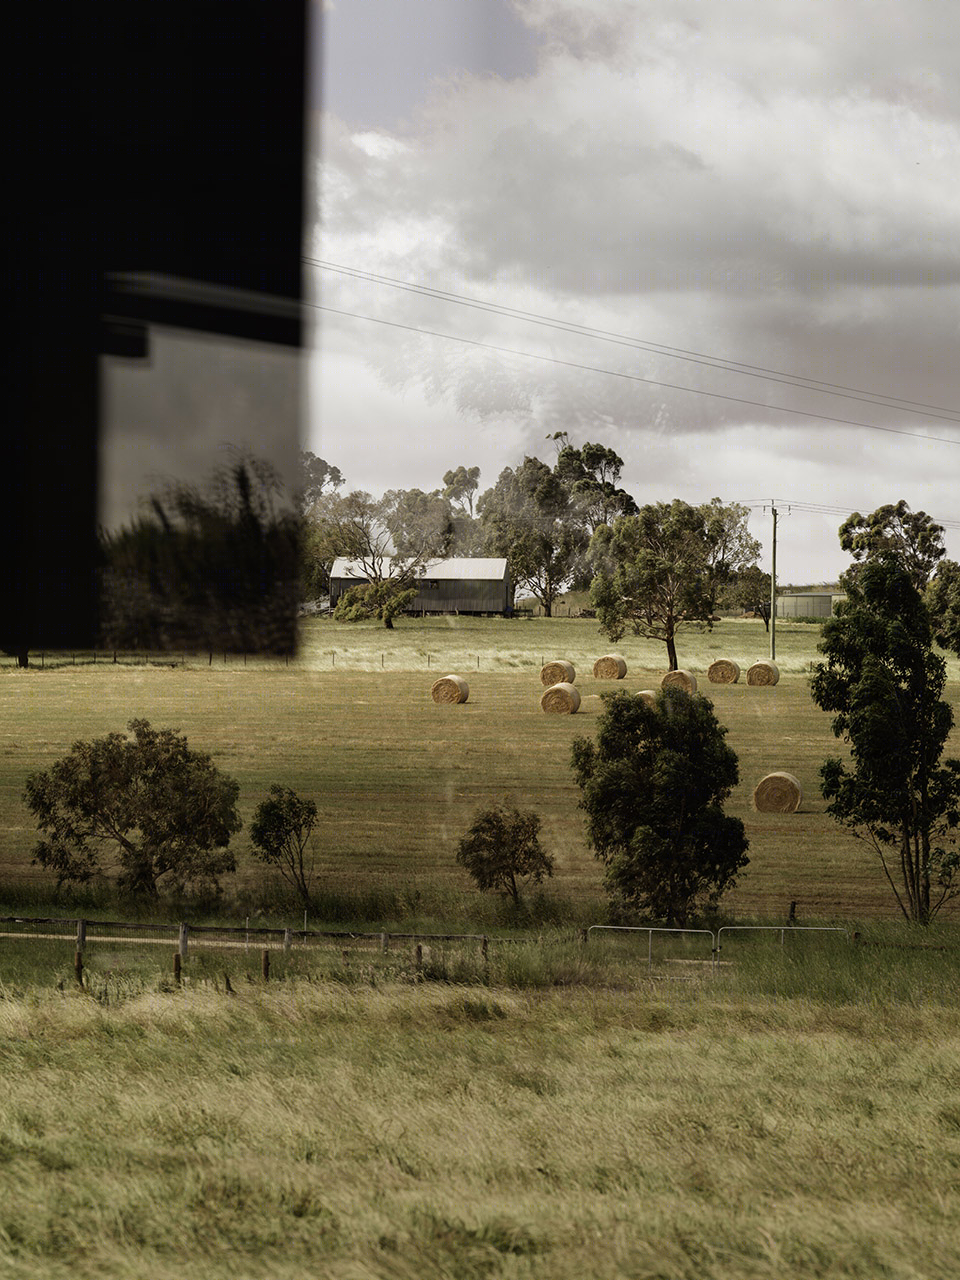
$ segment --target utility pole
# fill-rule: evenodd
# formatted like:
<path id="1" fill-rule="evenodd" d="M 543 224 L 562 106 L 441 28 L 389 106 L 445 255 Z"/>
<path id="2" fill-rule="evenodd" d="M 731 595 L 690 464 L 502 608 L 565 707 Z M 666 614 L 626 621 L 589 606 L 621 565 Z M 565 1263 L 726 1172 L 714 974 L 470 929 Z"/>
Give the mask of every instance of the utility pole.
<path id="1" fill-rule="evenodd" d="M 770 616 L 770 660 L 774 662 L 776 655 L 776 643 L 775 639 L 776 627 L 776 557 L 777 535 L 777 511 L 772 499 L 771 505 L 772 517 L 772 558 L 771 581 Z"/>

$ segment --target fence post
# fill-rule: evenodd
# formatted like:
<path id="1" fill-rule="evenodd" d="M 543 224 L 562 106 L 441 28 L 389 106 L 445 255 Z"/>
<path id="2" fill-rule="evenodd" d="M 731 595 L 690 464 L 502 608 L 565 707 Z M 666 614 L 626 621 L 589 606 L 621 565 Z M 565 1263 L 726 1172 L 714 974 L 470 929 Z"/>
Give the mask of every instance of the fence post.
<path id="1" fill-rule="evenodd" d="M 422 977 L 422 944 L 417 943 L 415 947 L 415 970 L 418 978 Z"/>
<path id="2" fill-rule="evenodd" d="M 78 954 L 84 949 L 86 938 L 86 923 L 85 919 L 77 919 L 76 948 Z"/>
<path id="3" fill-rule="evenodd" d="M 389 941 L 388 934 L 385 932 L 381 932 L 380 937 L 381 952 L 385 953 L 388 951 Z"/>
<path id="4" fill-rule="evenodd" d="M 288 928 L 284 930 L 283 945 L 283 949 L 285 953 L 289 953 L 291 946 L 291 932 Z"/>
<path id="5" fill-rule="evenodd" d="M 180 951 L 175 951 L 173 958 L 173 968 L 175 984 L 179 987 L 182 983 L 182 961 Z"/>
<path id="6" fill-rule="evenodd" d="M 265 949 L 262 952 L 262 958 L 261 969 L 264 982 L 268 982 L 270 971 L 270 954 L 269 950 Z"/>
<path id="7" fill-rule="evenodd" d="M 178 955 L 182 961 L 187 958 L 188 950 L 188 936 L 189 928 L 186 923 L 181 923 L 179 927 L 179 938 Z"/>
<path id="8" fill-rule="evenodd" d="M 80 950 L 76 950 L 75 957 L 74 967 L 76 979 L 78 983 L 82 988 L 83 984 L 83 965 L 82 954 Z"/>

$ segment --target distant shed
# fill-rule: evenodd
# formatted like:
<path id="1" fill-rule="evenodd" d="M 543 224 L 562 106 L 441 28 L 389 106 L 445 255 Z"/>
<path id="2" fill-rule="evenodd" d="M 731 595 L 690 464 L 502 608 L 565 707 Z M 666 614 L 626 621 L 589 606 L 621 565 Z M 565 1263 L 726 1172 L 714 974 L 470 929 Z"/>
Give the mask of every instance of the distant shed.
<path id="1" fill-rule="evenodd" d="M 456 557 L 428 563 L 416 581 L 417 594 L 408 611 L 412 613 L 435 614 L 509 614 L 513 609 L 513 592 L 507 560 L 503 558 L 471 557 Z M 334 608 L 343 591 L 370 580 L 358 564 L 339 557 L 333 564 L 330 576 L 330 607 Z"/>
<path id="2" fill-rule="evenodd" d="M 842 593 L 814 592 L 812 593 L 788 593 L 778 596 L 776 602 L 776 614 L 778 618 L 827 618 L 832 616 L 834 603 L 847 597 Z"/>

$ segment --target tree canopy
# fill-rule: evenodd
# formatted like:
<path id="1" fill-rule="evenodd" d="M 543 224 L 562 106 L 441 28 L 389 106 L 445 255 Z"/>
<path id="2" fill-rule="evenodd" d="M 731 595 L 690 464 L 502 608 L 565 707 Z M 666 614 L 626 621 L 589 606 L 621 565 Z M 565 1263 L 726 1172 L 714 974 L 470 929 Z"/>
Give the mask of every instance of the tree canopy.
<path id="1" fill-rule="evenodd" d="M 471 826 L 459 842 L 456 859 L 470 874 L 481 891 L 491 889 L 500 890 L 511 897 L 515 905 L 519 905 L 521 881 L 528 880 L 538 884 L 553 872 L 554 859 L 543 850 L 539 840 L 541 820 L 535 811 L 497 806 L 477 811 Z"/>
<path id="2" fill-rule="evenodd" d="M 484 545 L 487 553 L 507 558 L 515 587 L 528 589 L 549 617 L 556 600 L 574 576 L 588 540 L 578 520 L 569 491 L 559 476 L 539 459 L 526 457 L 520 468 L 504 468 L 495 486 L 481 497 L 478 508 L 485 533 Z"/>
<path id="3" fill-rule="evenodd" d="M 301 574 L 299 517 L 284 501 L 281 479 L 269 463 L 236 451 L 232 460 L 214 472 L 203 488 L 176 483 L 149 498 L 142 516 L 122 529 L 101 533 L 100 643 L 106 647 L 163 650 L 215 650 L 252 653 L 290 653 L 295 648 L 297 601 Z"/>
<path id="4" fill-rule="evenodd" d="M 866 517 L 855 511 L 841 526 L 839 533 L 841 547 L 850 553 L 856 563 L 844 576 L 844 584 L 857 576 L 860 564 L 872 560 L 892 557 L 906 570 L 918 591 L 923 591 L 939 560 L 944 556 L 943 527 L 922 511 L 912 512 L 904 500 L 882 506 Z"/>
<path id="5" fill-rule="evenodd" d="M 676 636 L 682 627 L 695 622 L 709 627 L 720 585 L 757 553 L 758 544 L 745 533 L 746 508 L 723 506 L 718 499 L 696 508 L 678 499 L 670 503 L 648 504 L 634 515 L 619 517 L 612 526 L 600 526 L 591 539 L 589 556 L 597 571 L 591 586 L 591 603 L 595 607 L 602 632 L 616 642 L 629 628 L 638 635 L 665 643 L 671 671 L 677 668 Z"/>
<path id="6" fill-rule="evenodd" d="M 828 758 L 821 768 L 821 789 L 835 820 L 874 850 L 905 918 L 927 925 L 946 902 L 960 891 L 957 881 L 960 810 L 960 760 L 940 760 L 953 722 L 952 708 L 942 698 L 946 677 L 945 662 L 934 650 L 929 614 L 912 575 L 895 552 L 866 559 L 856 575 L 846 580 L 847 597 L 824 624 L 820 650 L 826 659 L 815 667 L 811 692 L 818 707 L 835 713 L 832 731 L 850 747 L 850 764 L 839 758 Z"/>
<path id="7" fill-rule="evenodd" d="M 625 905 L 681 928 L 687 925 L 696 910 L 715 907 L 722 894 L 735 883 L 737 874 L 747 863 L 747 841 L 741 820 L 724 815 L 723 807 L 738 779 L 737 756 L 724 740 L 727 731 L 718 723 L 709 700 L 669 687 L 658 694 L 654 707 L 635 695 L 622 692 L 604 696 L 606 707 L 599 720 L 595 742 L 578 736 L 572 744 L 573 773 L 582 793 L 580 805 L 586 812 L 588 840 L 606 869 L 606 882 L 613 896 Z"/>
<path id="8" fill-rule="evenodd" d="M 276 783 L 270 786 L 268 798 L 259 805 L 250 826 L 250 837 L 256 856 L 276 869 L 284 880 L 295 890 L 303 906 L 313 907 L 311 893 L 316 868 L 310 840 L 318 819 L 316 803 L 302 798 L 290 788 Z"/>
<path id="9" fill-rule="evenodd" d="M 116 875 L 119 890 L 132 896 L 155 898 L 162 886 L 179 893 L 190 887 L 215 884 L 222 873 L 234 870 L 234 858 L 228 847 L 231 838 L 242 826 L 236 807 L 240 784 L 216 768 L 208 754 L 189 749 L 185 736 L 171 729 L 154 730 L 145 719 L 133 719 L 128 726 L 130 737 L 118 732 L 90 741 L 76 741 L 70 752 L 49 769 L 28 776 L 23 794 L 43 837 L 34 849 L 35 862 L 56 873 L 58 883 L 84 883 L 99 875 Z"/>

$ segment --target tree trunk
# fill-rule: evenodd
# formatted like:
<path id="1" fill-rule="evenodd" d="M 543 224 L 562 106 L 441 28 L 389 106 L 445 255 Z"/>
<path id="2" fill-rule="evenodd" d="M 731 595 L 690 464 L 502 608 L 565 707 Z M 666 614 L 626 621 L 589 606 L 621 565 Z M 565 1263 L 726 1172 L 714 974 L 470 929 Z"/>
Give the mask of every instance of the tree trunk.
<path id="1" fill-rule="evenodd" d="M 672 634 L 666 637 L 666 644 L 668 653 L 669 667 L 670 672 L 678 669 L 678 662 L 674 638 Z"/>

